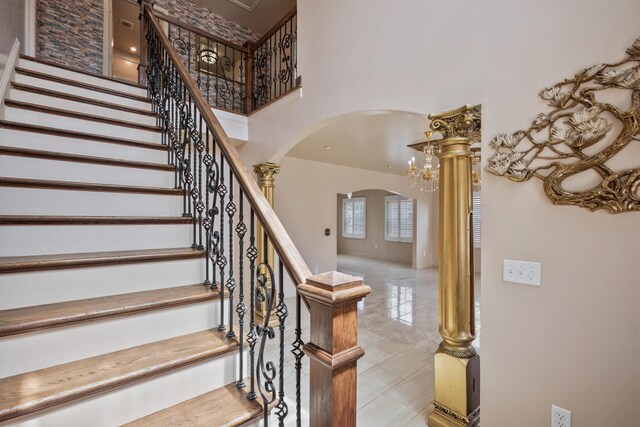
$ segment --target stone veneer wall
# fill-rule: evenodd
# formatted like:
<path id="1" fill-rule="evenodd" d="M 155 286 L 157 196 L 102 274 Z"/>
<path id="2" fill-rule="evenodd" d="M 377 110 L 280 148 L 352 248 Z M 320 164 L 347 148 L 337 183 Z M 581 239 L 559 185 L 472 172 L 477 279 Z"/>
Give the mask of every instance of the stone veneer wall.
<path id="1" fill-rule="evenodd" d="M 239 45 L 243 45 L 246 41 L 257 41 L 260 35 L 228 19 L 218 15 L 201 6 L 195 4 L 187 0 L 156 0 L 156 5 L 166 9 L 171 16 L 202 29 L 210 33 Z"/>
<path id="2" fill-rule="evenodd" d="M 37 13 L 37 39 L 36 56 L 40 58 L 93 73 L 102 74 L 103 64 L 103 0 L 38 0 Z"/>
<path id="3" fill-rule="evenodd" d="M 103 0 L 38 0 L 37 15 L 38 32 L 36 54 L 39 58 L 102 75 L 103 61 Z M 213 13 L 187 0 L 157 0 L 156 4 L 168 10 L 169 15 L 237 44 L 241 45 L 248 41 L 255 41 L 259 39 L 259 35 L 236 23 Z"/>

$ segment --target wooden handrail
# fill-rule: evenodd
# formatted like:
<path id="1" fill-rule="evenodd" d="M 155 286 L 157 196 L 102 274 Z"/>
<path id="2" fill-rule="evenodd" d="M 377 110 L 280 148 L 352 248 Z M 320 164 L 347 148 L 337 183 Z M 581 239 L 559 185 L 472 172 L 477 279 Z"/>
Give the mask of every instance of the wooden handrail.
<path id="1" fill-rule="evenodd" d="M 247 53 L 247 48 L 236 44 L 199 28 L 195 26 L 182 21 L 178 19 L 157 11 L 154 11 L 153 13 L 155 17 L 162 20 L 175 25 L 183 28 L 200 36 L 204 37 L 242 52 Z"/>
<path id="2" fill-rule="evenodd" d="M 252 52 L 256 50 L 278 30 L 285 23 L 292 17 L 297 13 L 297 6 L 294 6 L 292 10 L 291 10 L 281 19 L 266 33 L 257 41 L 252 45 Z"/>
<path id="3" fill-rule="evenodd" d="M 229 138 L 186 68 L 167 36 L 162 30 L 159 23 L 150 7 L 146 5 L 145 12 L 166 50 L 192 99 L 206 124 L 219 142 L 219 147 L 233 171 L 240 185 L 271 242 L 275 248 L 284 266 L 296 286 L 305 283 L 311 272 L 283 226 L 239 155 L 237 151 L 232 145 Z"/>

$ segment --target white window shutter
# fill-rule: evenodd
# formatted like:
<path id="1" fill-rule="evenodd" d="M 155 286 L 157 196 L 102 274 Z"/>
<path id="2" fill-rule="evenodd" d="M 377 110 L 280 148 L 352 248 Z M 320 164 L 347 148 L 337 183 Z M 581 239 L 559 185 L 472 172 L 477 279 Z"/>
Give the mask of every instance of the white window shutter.
<path id="1" fill-rule="evenodd" d="M 477 249 L 481 247 L 481 231 L 482 215 L 481 192 L 473 192 L 473 225 L 474 245 Z"/>

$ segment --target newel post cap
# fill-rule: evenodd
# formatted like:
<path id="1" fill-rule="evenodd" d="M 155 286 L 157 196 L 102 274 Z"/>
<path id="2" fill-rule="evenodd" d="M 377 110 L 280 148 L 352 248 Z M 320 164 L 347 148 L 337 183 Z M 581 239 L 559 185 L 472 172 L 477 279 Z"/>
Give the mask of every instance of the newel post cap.
<path id="1" fill-rule="evenodd" d="M 335 271 L 331 271 L 310 277 L 304 284 L 300 284 L 297 289 L 306 298 L 327 304 L 333 305 L 355 300 L 359 300 L 363 298 L 371 292 L 371 288 L 363 283 L 362 279 L 354 276 Z"/>

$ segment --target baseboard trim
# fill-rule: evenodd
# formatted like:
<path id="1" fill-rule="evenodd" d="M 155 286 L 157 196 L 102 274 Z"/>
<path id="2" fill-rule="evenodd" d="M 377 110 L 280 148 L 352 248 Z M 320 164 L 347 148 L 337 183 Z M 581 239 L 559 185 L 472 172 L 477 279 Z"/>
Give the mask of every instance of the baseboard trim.
<path id="1" fill-rule="evenodd" d="M 374 255 L 366 253 L 352 252 L 348 251 L 350 252 L 338 252 L 338 255 L 344 255 L 353 256 L 370 259 L 385 261 L 404 265 L 411 266 L 412 266 L 412 261 L 406 261 L 386 259 L 387 258 L 378 257 Z"/>

